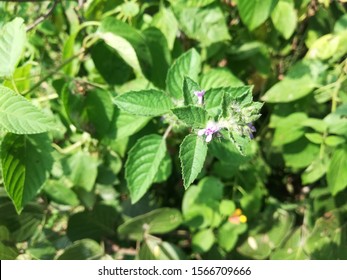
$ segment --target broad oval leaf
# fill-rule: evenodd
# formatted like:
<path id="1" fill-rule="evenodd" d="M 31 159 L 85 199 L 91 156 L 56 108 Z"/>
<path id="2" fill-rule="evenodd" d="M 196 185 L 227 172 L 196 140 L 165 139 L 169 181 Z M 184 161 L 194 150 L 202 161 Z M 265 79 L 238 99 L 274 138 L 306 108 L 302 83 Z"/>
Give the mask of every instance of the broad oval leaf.
<path id="1" fill-rule="evenodd" d="M 336 150 L 335 151 L 331 160 L 329 167 L 328 166 L 327 177 L 328 185 L 332 194 L 335 195 L 339 192 L 345 189 L 347 185 L 347 174 L 346 170 L 347 166 L 347 145 L 344 146 Z"/>
<path id="2" fill-rule="evenodd" d="M 196 91 L 200 91 L 201 89 L 197 83 L 188 77 L 184 77 L 183 85 L 183 89 L 184 101 L 185 105 L 191 105 L 198 104 L 198 99 L 196 95 L 193 93 Z"/>
<path id="3" fill-rule="evenodd" d="M 14 206 L 10 201 L 6 199 L 6 201 L 2 201 L 0 208 L 0 225 L 7 227 L 10 231 L 10 239 L 15 242 L 25 242 L 32 238 L 36 234 L 39 232 L 42 225 L 43 227 L 45 215 L 44 210 L 42 205 L 30 203 L 26 206 L 19 215 Z"/>
<path id="4" fill-rule="evenodd" d="M 120 56 L 128 65 L 132 67 L 137 75 L 141 75 L 142 71 L 140 65 L 137 55 L 134 49 L 130 43 L 125 39 L 122 37 L 117 35 L 110 32 L 106 32 L 104 33 L 100 33 L 100 37 L 104 40 L 106 44 L 115 49 Z"/>
<path id="5" fill-rule="evenodd" d="M 215 241 L 215 237 L 212 229 L 211 228 L 207 229 L 203 229 L 192 236 L 192 247 L 194 251 L 194 252 L 201 253 L 202 253 L 206 252 L 210 250 Z"/>
<path id="6" fill-rule="evenodd" d="M 14 72 L 18 62 L 21 56 L 25 46 L 26 40 L 26 34 L 24 22 L 23 18 L 15 18 L 14 20 L 6 24 L 0 32 L 0 77 L 11 77 Z"/>
<path id="7" fill-rule="evenodd" d="M 19 134 L 33 134 L 42 133 L 47 131 L 51 129 L 51 120 L 36 107 L 30 103 L 27 99 L 15 93 L 7 87 L 0 86 L 0 127 L 4 127 L 8 132 Z"/>
<path id="8" fill-rule="evenodd" d="M 148 234 L 161 234 L 169 232 L 176 228 L 180 225 L 182 221 L 182 217 L 180 211 L 176 209 L 166 208 L 161 208 L 152 211 L 148 213 L 138 216 L 127 221 L 123 224 L 119 226 L 118 230 L 119 234 L 126 236 L 131 239 L 136 240 L 142 240 L 145 232 Z"/>
<path id="9" fill-rule="evenodd" d="M 147 44 L 144 38 L 140 32 L 134 28 L 127 24 L 113 17 L 107 17 L 102 20 L 101 25 L 98 31 L 102 38 L 103 34 L 107 34 L 105 42 L 112 46 L 127 63 L 135 69 L 140 70 L 147 78 L 151 78 L 152 61 L 152 57 Z M 121 43 L 121 47 L 117 44 Z M 139 65 L 141 69 L 137 69 Z M 128 49 L 124 49 L 125 46 Z M 137 64 L 136 59 L 138 62 Z"/>
<path id="10" fill-rule="evenodd" d="M 150 89 L 152 90 L 134 91 L 128 92 L 116 97 L 113 102 L 121 109 L 135 115 L 150 116 L 157 116 L 162 115 L 168 112 L 173 106 L 173 104 L 168 96 L 163 92 L 156 90 Z"/>
<path id="11" fill-rule="evenodd" d="M 83 239 L 75 242 L 70 246 L 66 248 L 64 252 L 56 259 L 61 260 L 94 260 L 99 259 L 104 255 L 104 251 L 103 249 L 96 241 L 88 239 Z"/>
<path id="12" fill-rule="evenodd" d="M 201 76 L 201 87 L 205 90 L 222 87 L 239 87 L 244 85 L 244 83 L 235 76 L 229 69 L 225 68 L 215 68 L 217 69 L 212 69 L 205 73 Z"/>
<path id="13" fill-rule="evenodd" d="M 123 139 L 130 136 L 134 134 L 140 130 L 149 122 L 150 118 L 151 117 L 143 117 L 132 115 L 118 109 L 117 109 L 115 118 L 114 122 L 115 132 L 114 138 L 119 139 Z"/>
<path id="14" fill-rule="evenodd" d="M 229 40 L 231 38 L 228 32 L 227 24 L 220 5 L 216 3 L 208 5 L 204 7 L 196 7 L 195 3 L 191 7 L 187 7 L 187 1 L 175 1 L 172 6 L 177 17 L 182 30 L 189 38 L 194 39 L 200 42 L 201 46 L 206 47 L 218 42 Z"/>
<path id="15" fill-rule="evenodd" d="M 47 134 L 29 135 L 16 135 L 8 133 L 5 137 L 1 146 L 1 155 L 2 173 L 6 191 L 13 202 L 18 213 L 20 213 L 25 205 L 36 196 L 37 193 L 47 178 L 53 163 L 53 160 L 51 154 L 51 142 Z"/>
<path id="16" fill-rule="evenodd" d="M 189 187 L 197 177 L 202 170 L 207 153 L 207 145 L 201 138 L 196 135 L 191 134 L 191 135 L 186 136 L 180 146 L 180 150 L 179 155 L 181 163 L 183 179 L 185 190 Z"/>
<path id="17" fill-rule="evenodd" d="M 238 0 L 237 3 L 240 14 L 242 20 L 247 26 L 250 30 L 253 30 L 264 22 L 266 21 L 266 20 L 270 15 L 273 9 L 276 5 L 278 1 L 279 0 L 255 0 L 251 1 L 247 0 Z"/>
<path id="18" fill-rule="evenodd" d="M 98 161 L 96 157 L 84 151 L 79 151 L 71 156 L 67 161 L 68 169 L 70 171 L 67 175 L 75 187 L 81 188 L 88 192 L 92 191 L 97 177 L 98 171 Z"/>
<path id="19" fill-rule="evenodd" d="M 113 236 L 115 232 L 114 228 L 118 219 L 120 219 L 119 215 L 114 207 L 107 205 L 99 204 L 101 205 L 96 205 L 92 211 L 86 210 L 85 211 L 76 213 L 70 216 L 68 223 L 67 234 L 70 240 L 74 241 L 79 240 L 85 238 L 90 238 L 99 241 L 104 237 L 108 237 Z"/>
<path id="20" fill-rule="evenodd" d="M 179 107 L 172 110 L 172 111 L 177 117 L 180 120 L 187 125 L 190 126 L 197 128 L 204 128 L 208 119 L 208 115 L 206 110 L 200 107 L 194 106 L 186 106 L 184 107 Z"/>
<path id="21" fill-rule="evenodd" d="M 169 92 L 170 96 L 177 100 L 183 99 L 183 81 L 185 76 L 189 77 L 193 80 L 197 80 L 200 71 L 201 65 L 201 60 L 200 56 L 195 49 L 192 49 L 187 52 L 181 55 L 174 63 L 169 69 L 166 81 L 167 85 L 167 91 Z"/>
<path id="22" fill-rule="evenodd" d="M 285 39 L 289 39 L 295 30 L 295 29 L 297 25 L 297 13 L 294 7 L 294 1 L 280 0 L 279 2 L 272 12 L 271 17 L 273 23 L 275 28 L 282 34 Z"/>
<path id="23" fill-rule="evenodd" d="M 174 44 L 178 30 L 178 23 L 175 16 L 170 8 L 166 8 L 164 5 L 160 5 L 160 9 L 158 13 L 155 14 L 151 23 L 151 25 L 152 25 L 158 28 L 165 36 L 167 41 L 168 47 L 172 50 L 174 46 Z"/>
<path id="24" fill-rule="evenodd" d="M 165 157 L 166 149 L 165 139 L 158 135 L 148 135 L 138 140 L 129 153 L 125 168 L 125 176 L 127 181 L 131 199 L 132 203 L 136 203 L 146 192 L 154 181 L 155 177 L 158 172 L 161 163 L 164 157 Z"/>

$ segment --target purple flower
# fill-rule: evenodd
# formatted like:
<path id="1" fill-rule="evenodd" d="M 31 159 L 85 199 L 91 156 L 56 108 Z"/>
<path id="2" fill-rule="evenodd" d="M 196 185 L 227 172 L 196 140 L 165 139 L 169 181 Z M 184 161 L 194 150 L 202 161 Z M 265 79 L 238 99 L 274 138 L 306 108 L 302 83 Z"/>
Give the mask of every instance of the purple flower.
<path id="1" fill-rule="evenodd" d="M 248 126 L 248 130 L 250 138 L 251 139 L 255 138 L 254 137 L 253 133 L 257 131 L 256 130 L 252 123 L 248 123 L 247 126 Z"/>
<path id="2" fill-rule="evenodd" d="M 215 122 L 209 121 L 211 122 L 208 122 L 205 129 L 202 129 L 198 131 L 198 135 L 201 136 L 205 135 L 206 137 L 205 141 L 207 142 L 207 143 L 211 141 L 212 139 L 213 134 L 219 131 L 220 129 L 220 128 Z"/>
<path id="3" fill-rule="evenodd" d="M 197 96 L 198 100 L 198 104 L 201 105 L 203 104 L 203 97 L 205 93 L 205 90 L 200 90 L 202 91 L 194 91 L 194 94 Z"/>

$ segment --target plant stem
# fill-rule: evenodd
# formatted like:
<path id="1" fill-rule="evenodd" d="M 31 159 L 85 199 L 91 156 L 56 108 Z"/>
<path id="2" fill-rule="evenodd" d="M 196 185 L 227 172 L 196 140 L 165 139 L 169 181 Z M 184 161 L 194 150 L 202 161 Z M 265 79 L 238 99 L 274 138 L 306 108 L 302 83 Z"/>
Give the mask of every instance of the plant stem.
<path id="1" fill-rule="evenodd" d="M 164 139 L 166 139 L 171 131 L 173 127 L 173 125 L 169 125 L 166 130 L 163 136 Z"/>
<path id="2" fill-rule="evenodd" d="M 56 73 L 65 66 L 81 55 L 85 53 L 86 49 L 82 48 L 79 52 L 71 57 L 65 61 L 55 69 L 42 78 L 35 84 L 26 92 L 23 94 L 25 95 L 30 93 L 35 89 L 38 87 L 45 81 Z"/>
<path id="3" fill-rule="evenodd" d="M 27 26 L 26 30 L 27 32 L 31 30 L 41 23 L 42 22 L 51 15 L 60 0 L 55 0 L 52 5 L 50 9 L 44 14 L 42 15 L 34 21 L 31 25 Z"/>
<path id="4" fill-rule="evenodd" d="M 11 78 L 11 82 L 14 89 L 17 94 L 21 94 L 20 93 L 18 89 L 14 80 L 13 75 Z"/>

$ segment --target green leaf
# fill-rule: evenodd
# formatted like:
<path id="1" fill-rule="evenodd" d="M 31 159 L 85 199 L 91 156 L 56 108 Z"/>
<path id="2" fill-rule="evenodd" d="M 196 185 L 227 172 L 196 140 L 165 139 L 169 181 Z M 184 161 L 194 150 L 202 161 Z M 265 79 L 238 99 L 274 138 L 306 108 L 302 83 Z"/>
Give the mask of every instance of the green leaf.
<path id="1" fill-rule="evenodd" d="M 3 26 L 2 30 L 0 30 L 0 77 L 6 77 L 11 78 L 12 74 L 13 74 L 25 47 L 26 39 L 26 34 L 24 22 L 23 18 L 16 18 Z"/>
<path id="2" fill-rule="evenodd" d="M 99 139 L 104 137 L 109 131 L 113 117 L 114 111 L 114 107 L 112 103 L 112 96 L 110 92 L 100 89 L 95 89 L 87 91 L 83 94 L 79 94 L 75 89 L 70 89 L 67 85 L 62 92 L 62 99 L 65 110 L 71 122 L 78 128 L 82 130 L 87 131 L 97 138 Z M 71 84 L 72 87 L 77 85 Z"/>
<path id="3" fill-rule="evenodd" d="M 319 76 L 324 72 L 325 68 L 322 64 L 309 61 L 303 61 L 295 64 L 289 71 L 285 78 L 277 83 L 268 90 L 261 99 L 269 103 L 285 103 L 294 101 L 304 97 L 310 94 L 317 85 Z"/>
<path id="4" fill-rule="evenodd" d="M 213 155 L 219 159 L 219 160 L 224 162 L 228 164 L 228 168 L 230 173 L 232 173 L 232 170 L 238 170 L 238 167 L 243 164 L 250 160 L 249 152 L 248 154 L 246 151 L 246 156 L 241 155 L 238 149 L 234 143 L 230 141 L 226 140 L 221 140 L 220 142 L 218 141 L 213 141 L 209 147 L 209 149 Z"/>
<path id="5" fill-rule="evenodd" d="M 327 169 L 327 165 L 324 159 L 323 160 L 319 158 L 315 160 L 305 169 L 301 176 L 302 182 L 304 184 L 310 184 L 315 182 L 319 179 L 325 174 Z"/>
<path id="6" fill-rule="evenodd" d="M 10 236 L 12 241 L 19 242 L 27 242 L 30 238 L 38 233 L 42 228 L 43 222 L 45 217 L 43 207 L 39 205 L 30 203 L 24 207 L 23 211 L 19 215 L 17 212 L 12 202 L 6 200 L 6 202 L 2 202 L 0 208 L 0 225 L 7 227 L 11 234 Z"/>
<path id="7" fill-rule="evenodd" d="M 116 130 L 115 129 L 116 136 L 114 136 L 118 139 L 123 139 L 130 136 L 134 134 L 140 130 L 149 122 L 150 118 L 148 117 L 144 117 L 133 115 L 117 109 L 117 114 L 115 122 L 115 126 Z"/>
<path id="8" fill-rule="evenodd" d="M 347 162 L 347 145 L 344 145 L 344 146 L 335 150 L 328 168 L 327 174 L 327 178 L 328 184 L 330 191 L 333 195 L 335 195 L 339 192 L 345 189 L 347 185 L 347 174 L 346 170 Z"/>
<path id="9" fill-rule="evenodd" d="M 295 141 L 290 143 L 283 146 L 283 156 L 287 166 L 295 168 L 303 168 L 309 166 L 316 158 L 319 153 L 320 148 L 319 146 L 308 141 L 305 137 L 301 137 Z"/>
<path id="10" fill-rule="evenodd" d="M 240 14 L 242 20 L 247 26 L 250 30 L 253 30 L 267 20 L 278 1 L 279 0 L 255 0 L 251 1 L 247 0 L 237 0 L 237 4 Z"/>
<path id="11" fill-rule="evenodd" d="M 11 90 L 5 87 L 0 86 L 0 127 L 4 127 L 7 131 L 18 134 L 33 134 L 42 133 L 51 130 L 51 120 L 36 107 L 30 103 L 27 99 L 15 93 Z"/>
<path id="12" fill-rule="evenodd" d="M 334 28 L 334 33 L 337 33 L 346 31 L 347 27 L 347 14 L 342 15 L 335 23 Z"/>
<path id="13" fill-rule="evenodd" d="M 339 47 L 341 37 L 339 35 L 327 34 L 314 41 L 313 43 L 310 47 L 308 52 L 307 53 L 306 57 L 310 58 L 311 59 L 318 59 L 325 60 L 330 58 L 335 54 L 336 54 Z"/>
<path id="14" fill-rule="evenodd" d="M 301 98 L 311 93 L 315 87 L 315 85 L 311 77 L 305 76 L 297 79 L 291 79 L 285 78 L 281 81 L 277 83 L 266 92 L 262 99 L 266 102 L 271 103 L 282 103 L 291 102 Z"/>
<path id="15" fill-rule="evenodd" d="M 209 251 L 215 241 L 215 237 L 213 232 L 212 229 L 204 229 L 200 231 L 193 235 L 192 240 L 192 246 L 194 251 L 198 253 L 201 253 Z"/>
<path id="16" fill-rule="evenodd" d="M 184 216 L 185 224 L 192 228 L 198 228 L 200 229 L 208 227 L 218 227 L 221 221 L 220 208 L 220 201 L 223 196 L 223 190 L 224 186 L 222 182 L 218 179 L 214 177 L 206 177 L 199 181 L 198 186 L 193 185 L 186 190 L 184 196 L 182 203 L 182 211 Z"/>
<path id="17" fill-rule="evenodd" d="M 93 189 L 97 175 L 98 170 L 97 169 L 98 165 L 97 158 L 91 155 L 87 152 L 82 151 L 78 151 L 69 158 L 68 161 L 69 171 L 67 175 L 70 179 L 75 187 L 81 188 L 88 192 L 89 192 Z"/>
<path id="18" fill-rule="evenodd" d="M 147 237 L 140 249 L 139 256 L 140 260 L 182 260 L 186 259 L 186 257 L 180 248 L 173 244 L 164 241 L 164 242 L 156 237 L 151 236 L 147 236 Z"/>
<path id="19" fill-rule="evenodd" d="M 200 71 L 201 65 L 201 60 L 200 56 L 195 49 L 192 49 L 187 52 L 181 55 L 173 64 L 170 68 L 168 72 L 167 79 L 166 77 L 167 91 L 169 92 L 170 96 L 177 100 L 183 99 L 183 93 L 182 91 L 183 87 L 183 83 L 184 77 L 188 77 L 195 81 L 197 80 Z"/>
<path id="20" fill-rule="evenodd" d="M 327 137 L 326 137 L 325 141 L 324 141 L 326 145 L 331 147 L 335 147 L 345 142 L 346 142 L 345 138 L 337 136 L 332 135 Z"/>
<path id="21" fill-rule="evenodd" d="M 254 227 L 253 231 L 248 232 L 249 236 L 242 244 L 238 249 L 238 252 L 247 257 L 255 259 L 264 259 L 268 258 L 272 250 L 277 247 L 281 245 L 290 232 L 290 230 L 293 225 L 294 220 L 294 216 L 284 210 L 279 208 L 274 212 L 269 208 L 266 210 L 270 210 L 263 214 L 261 218 L 257 222 L 259 226 L 258 227 Z"/>
<path id="22" fill-rule="evenodd" d="M 79 201 L 77 196 L 75 192 L 69 188 L 62 182 L 53 180 L 48 180 L 44 186 L 44 191 L 54 202 L 65 205 L 77 206 L 79 205 Z"/>
<path id="23" fill-rule="evenodd" d="M 308 118 L 302 122 L 303 126 L 306 126 L 311 128 L 317 131 L 318 132 L 324 133 L 326 131 L 327 127 L 327 125 L 323 120 L 319 119 L 312 118 Z"/>
<path id="24" fill-rule="evenodd" d="M 152 211 L 148 213 L 138 216 L 127 221 L 123 224 L 118 227 L 118 233 L 129 238 L 133 240 L 142 240 L 144 233 L 151 234 L 162 234 L 167 233 L 173 230 L 179 226 L 182 222 L 182 218 L 181 213 L 177 209 L 165 208 L 161 208 Z"/>
<path id="25" fill-rule="evenodd" d="M 76 213 L 70 216 L 68 223 L 67 234 L 70 240 L 75 241 L 80 239 L 89 238 L 99 241 L 103 238 L 112 236 L 115 234 L 115 230 L 116 222 L 120 219 L 119 215 L 114 207 L 106 205 L 96 205 L 92 211 L 86 210 L 82 212 Z"/>
<path id="26" fill-rule="evenodd" d="M 322 134 L 316 133 L 305 133 L 305 137 L 311 142 L 315 144 L 320 144 L 324 141 L 323 136 Z"/>
<path id="27" fill-rule="evenodd" d="M 166 150 L 166 146 L 164 138 L 158 135 L 147 135 L 138 140 L 129 152 L 127 161 L 125 167 L 125 176 L 127 181 L 131 199 L 132 203 L 136 203 L 147 191 L 153 182 L 158 171 L 161 163 L 165 156 Z"/>
<path id="28" fill-rule="evenodd" d="M 240 233 L 242 233 L 248 227 L 244 224 L 233 224 L 229 222 L 226 222 L 219 228 L 217 236 L 217 241 L 219 245 L 222 248 L 228 252 L 232 250 L 235 246 L 238 240 Z"/>
<path id="29" fill-rule="evenodd" d="M 172 172 L 172 161 L 169 153 L 167 151 L 165 155 L 165 156 L 161 163 L 159 167 L 158 173 L 156 175 L 154 179 L 154 183 L 159 183 L 164 182 L 168 179 Z"/>
<path id="30" fill-rule="evenodd" d="M 206 47 L 218 42 L 230 40 L 230 37 L 223 12 L 219 4 L 215 3 L 202 7 L 187 7 L 187 4 L 185 2 L 181 3 L 174 2 L 172 6 L 177 17 L 181 28 L 188 37 L 199 41 L 202 46 Z"/>
<path id="31" fill-rule="evenodd" d="M 165 8 L 165 6 L 161 4 L 159 12 L 155 14 L 151 23 L 154 26 L 161 30 L 162 32 L 165 36 L 170 50 L 172 50 L 174 46 L 174 44 L 178 30 L 178 24 L 176 19 L 173 13 L 170 8 Z"/>
<path id="32" fill-rule="evenodd" d="M 219 116 L 222 112 L 223 108 L 224 92 L 225 94 L 224 88 L 212 88 L 208 90 L 207 90 L 204 96 L 204 102 L 206 111 L 212 116 Z"/>
<path id="33" fill-rule="evenodd" d="M 280 0 L 272 12 L 271 17 L 273 23 L 276 29 L 282 34 L 285 39 L 289 39 L 295 30 L 297 23 L 297 13 L 294 7 L 294 1 L 292 0 Z"/>
<path id="34" fill-rule="evenodd" d="M 300 138 L 304 135 L 305 132 L 304 127 L 302 127 L 303 122 L 307 119 L 307 115 L 303 113 L 294 113 L 282 119 L 277 123 L 273 141 L 273 146 L 278 146 L 290 143 Z"/>
<path id="35" fill-rule="evenodd" d="M 347 233 L 347 227 L 345 222 L 344 224 L 344 215 L 338 210 L 333 210 L 328 212 L 329 215 L 318 218 L 315 222 L 314 228 L 309 235 L 304 246 L 305 252 L 310 255 L 310 259 L 317 260 L 325 260 L 329 259 L 334 260 L 343 259 L 344 261 L 347 257 L 347 243 L 345 237 Z"/>
<path id="36" fill-rule="evenodd" d="M 292 234 L 286 242 L 284 246 L 281 248 L 272 253 L 270 257 L 271 260 L 305 260 L 310 258 L 305 254 L 304 249 L 305 242 L 306 236 L 307 235 L 306 230 L 302 228 L 297 228 Z"/>
<path id="37" fill-rule="evenodd" d="M 18 250 L 13 246 L 5 245 L 1 240 L 0 242 L 0 259 L 3 260 L 15 260 L 16 258 L 19 254 Z"/>
<path id="38" fill-rule="evenodd" d="M 223 200 L 222 200 L 220 204 L 220 212 L 222 215 L 229 216 L 235 211 L 236 207 L 235 202 L 231 200 L 225 200 L 227 199 Z"/>
<path id="39" fill-rule="evenodd" d="M 196 91 L 200 91 L 201 89 L 197 83 L 188 77 L 184 77 L 183 86 L 184 104 L 187 105 L 194 105 L 198 103 L 198 99 L 196 95 L 193 93 Z"/>
<path id="40" fill-rule="evenodd" d="M 171 64 L 171 56 L 166 39 L 162 32 L 159 29 L 152 27 L 143 30 L 143 35 L 149 48 L 151 54 L 154 59 L 152 63 L 153 65 L 150 79 L 153 83 L 155 85 L 160 88 L 165 89 L 165 81 L 169 67 Z"/>
<path id="41" fill-rule="evenodd" d="M 121 109 L 135 115 L 150 116 L 157 116 L 162 115 L 168 112 L 173 106 L 173 104 L 168 96 L 163 92 L 156 90 L 145 90 L 141 91 L 134 91 L 128 92 L 116 97 L 113 102 Z"/>
<path id="42" fill-rule="evenodd" d="M 21 135 L 7 134 L 3 140 L 1 147 L 1 155 L 2 173 L 6 191 L 13 202 L 18 213 L 20 213 L 25 205 L 34 198 L 45 181 L 52 166 L 53 160 L 51 154 L 51 142 L 49 138 L 46 134 L 30 135 Z"/>
<path id="43" fill-rule="evenodd" d="M 18 92 L 25 92 L 29 90 L 30 89 L 31 79 L 32 79 L 31 74 L 31 70 L 34 63 L 35 62 L 28 62 L 21 66 L 16 68 L 12 76 Z M 13 90 L 15 90 L 13 84 L 11 80 L 5 80 L 3 84 L 3 86 L 7 87 Z"/>
<path id="44" fill-rule="evenodd" d="M 99 259 L 104 255 L 104 251 L 102 247 L 96 242 L 94 240 L 86 239 L 82 239 L 84 240 L 79 240 L 75 242 L 70 246 L 66 248 L 64 252 L 56 259 L 60 260 L 94 260 Z"/>
<path id="45" fill-rule="evenodd" d="M 205 127 L 208 117 L 207 111 L 201 107 L 193 106 L 187 106 L 185 107 L 179 107 L 171 110 L 177 116 L 177 118 L 188 126 L 196 128 L 201 128 Z"/>
<path id="46" fill-rule="evenodd" d="M 129 65 L 133 67 L 135 71 L 141 71 L 147 78 L 151 78 L 152 61 L 152 57 L 146 42 L 144 38 L 141 33 L 129 25 L 113 17 L 107 17 L 102 20 L 101 25 L 98 31 L 100 35 L 105 41 L 108 44 L 115 49 L 118 53 Z"/>
<path id="47" fill-rule="evenodd" d="M 245 84 L 240 80 L 232 73 L 231 73 L 229 69 L 225 68 L 214 68 L 216 69 L 212 69 L 205 73 L 201 76 L 201 86 L 204 90 L 208 90 L 212 88 L 231 87 L 237 87 L 242 86 Z"/>
<path id="48" fill-rule="evenodd" d="M 141 66 L 136 53 L 133 47 L 127 40 L 122 37 L 117 35 L 110 32 L 106 32 L 102 33 L 99 33 L 100 38 L 102 38 L 106 44 L 115 49 L 121 58 L 130 66 L 134 69 L 135 73 L 135 74 L 140 75 L 142 74 Z"/>
<path id="49" fill-rule="evenodd" d="M 97 70 L 101 76 L 108 84 L 113 85 L 119 85 L 124 83 L 133 77 L 134 77 L 134 71 L 132 67 L 127 64 L 124 60 L 114 49 L 109 46 L 103 41 L 100 41 L 95 44 L 89 49 L 92 59 L 94 63 L 95 67 L 93 65 L 93 71 Z"/>
<path id="50" fill-rule="evenodd" d="M 183 180 L 185 189 L 187 189 L 193 182 L 196 179 L 203 167 L 204 163 L 207 153 L 207 145 L 202 138 L 192 134 L 187 136 L 186 136 L 180 146 L 180 150 L 179 155 L 181 164 Z"/>

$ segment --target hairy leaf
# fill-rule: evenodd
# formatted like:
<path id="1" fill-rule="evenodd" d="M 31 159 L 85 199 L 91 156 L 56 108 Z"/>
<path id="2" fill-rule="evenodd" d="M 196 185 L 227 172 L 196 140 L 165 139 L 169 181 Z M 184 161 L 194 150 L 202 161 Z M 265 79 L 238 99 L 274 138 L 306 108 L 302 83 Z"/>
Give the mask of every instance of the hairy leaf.
<path id="1" fill-rule="evenodd" d="M 181 163 L 183 179 L 185 190 L 189 187 L 197 177 L 202 170 L 207 153 L 207 145 L 202 138 L 195 135 L 186 136 L 181 145 L 179 155 Z"/>
<path id="2" fill-rule="evenodd" d="M 131 150 L 129 152 L 128 157 L 125 168 L 125 175 L 130 193 L 132 203 L 136 203 L 146 192 L 154 181 L 155 177 L 158 172 L 160 165 L 162 161 L 165 156 L 166 150 L 165 140 L 161 136 L 157 135 L 148 135 L 138 140 Z"/>
<path id="3" fill-rule="evenodd" d="M 195 49 L 192 49 L 180 56 L 169 69 L 166 81 L 167 85 L 167 91 L 169 92 L 170 96 L 177 100 L 183 99 L 183 93 L 182 91 L 183 87 L 183 83 L 184 77 L 188 77 L 193 80 L 197 80 L 197 77 L 200 71 L 201 65 L 201 60 L 200 56 Z"/>
<path id="4" fill-rule="evenodd" d="M 46 134 L 30 135 L 21 135 L 7 134 L 4 139 L 1 146 L 1 155 L 2 173 L 6 191 L 12 200 L 18 213 L 20 213 L 25 205 L 34 198 L 45 181 L 52 166 L 53 161 L 50 153 L 51 151 L 51 142 L 49 138 Z"/>
<path id="5" fill-rule="evenodd" d="M 51 120 L 36 107 L 23 97 L 15 93 L 11 90 L 5 87 L 0 86 L 0 127 L 4 127 L 7 131 L 18 134 L 33 134 L 42 133 L 47 131 L 51 129 Z"/>
<path id="6" fill-rule="evenodd" d="M 204 109 L 200 107 L 192 106 L 188 106 L 184 107 L 179 107 L 172 110 L 172 111 L 177 117 L 180 120 L 187 125 L 190 126 L 197 128 L 201 128 L 205 127 L 208 118 L 207 111 Z"/>
<path id="7" fill-rule="evenodd" d="M 114 99 L 114 103 L 121 109 L 135 115 L 150 116 L 157 116 L 162 115 L 168 112 L 173 106 L 173 104 L 168 96 L 163 92 L 156 90 L 145 90 L 141 91 L 132 91 L 118 96 Z"/>

